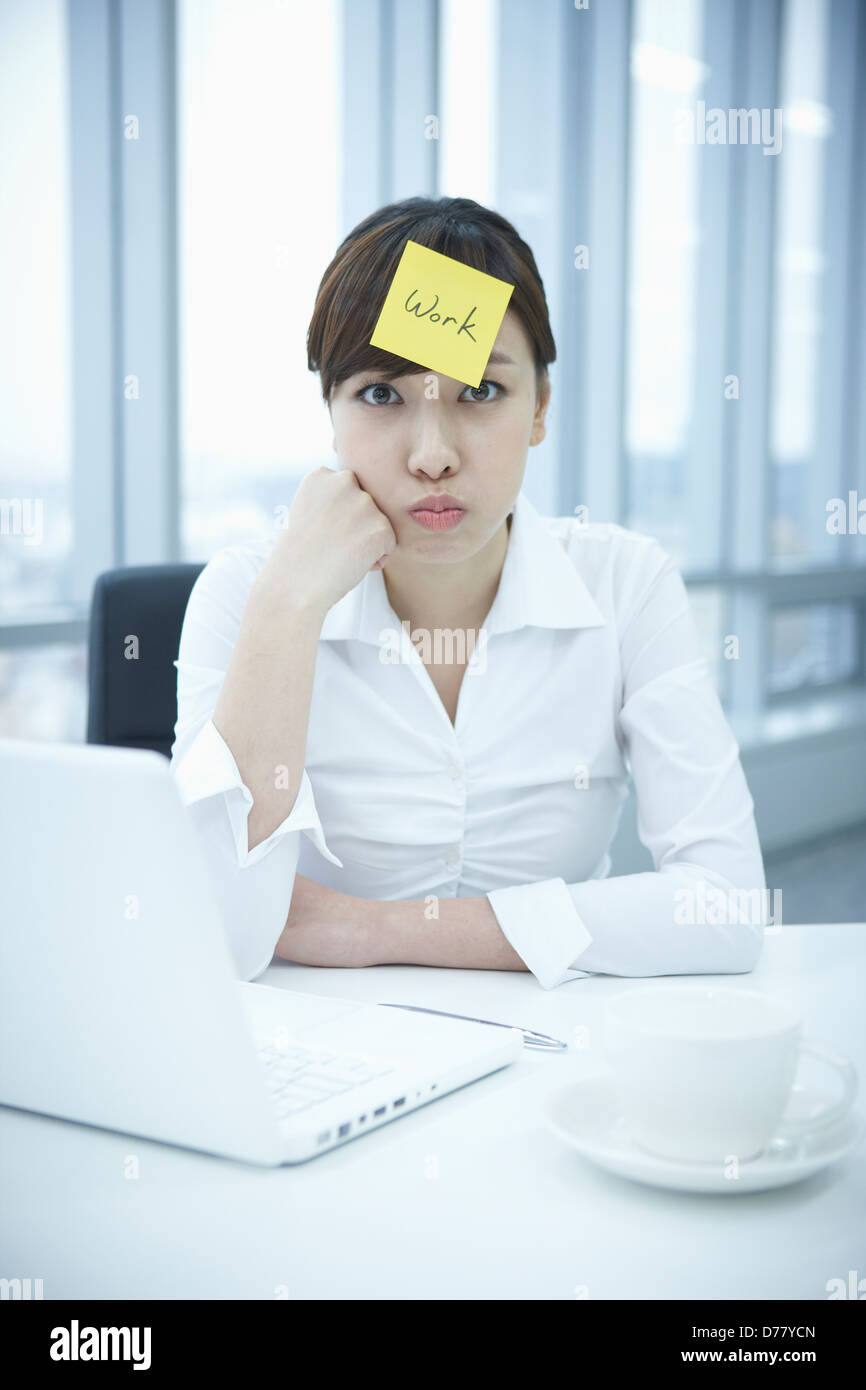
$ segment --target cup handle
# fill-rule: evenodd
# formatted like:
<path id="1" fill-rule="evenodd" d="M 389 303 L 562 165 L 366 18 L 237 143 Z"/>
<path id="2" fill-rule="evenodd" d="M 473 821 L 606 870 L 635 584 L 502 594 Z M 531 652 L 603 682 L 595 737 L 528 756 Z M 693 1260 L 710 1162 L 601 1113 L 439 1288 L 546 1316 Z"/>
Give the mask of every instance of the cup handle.
<path id="1" fill-rule="evenodd" d="M 809 1040 L 801 1040 L 798 1045 L 798 1056 L 807 1055 L 824 1062 L 840 1074 L 844 1091 L 839 1099 L 826 1106 L 816 1115 L 798 1120 L 783 1113 L 779 1124 L 788 1131 L 801 1132 L 824 1127 L 841 1119 L 848 1111 L 857 1092 L 858 1085 L 856 1068 L 850 1061 L 826 1046 Z"/>

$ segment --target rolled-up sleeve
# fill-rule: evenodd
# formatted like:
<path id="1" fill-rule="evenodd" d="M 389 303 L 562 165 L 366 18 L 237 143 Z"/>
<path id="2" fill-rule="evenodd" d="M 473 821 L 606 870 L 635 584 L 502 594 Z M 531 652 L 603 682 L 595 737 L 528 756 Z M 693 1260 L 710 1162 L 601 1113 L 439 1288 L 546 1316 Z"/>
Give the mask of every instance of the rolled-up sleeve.
<path id="1" fill-rule="evenodd" d="M 249 849 L 248 820 L 254 797 L 243 781 L 233 755 L 212 721 L 212 716 L 238 632 L 246 598 L 255 573 L 247 552 L 230 546 L 216 555 L 195 582 L 186 611 L 176 665 L 178 714 L 170 764 L 182 798 L 203 847 L 238 976 L 249 981 L 263 972 L 271 960 L 288 915 L 299 854 L 299 835 L 306 832 L 324 857 L 341 868 L 342 862 L 327 848 L 309 777 L 304 769 L 296 799 L 288 814 L 264 841 Z"/>
<path id="2" fill-rule="evenodd" d="M 619 638 L 623 694 L 617 733 L 636 788 L 638 837 L 653 857 L 654 871 L 566 884 L 562 878 L 495 890 L 487 895 L 505 936 L 545 989 L 594 973 L 635 976 L 749 972 L 759 960 L 768 917 L 765 872 L 750 795 L 735 740 L 702 657 L 684 582 L 667 554 L 654 542 L 647 557 L 653 571 Z"/>

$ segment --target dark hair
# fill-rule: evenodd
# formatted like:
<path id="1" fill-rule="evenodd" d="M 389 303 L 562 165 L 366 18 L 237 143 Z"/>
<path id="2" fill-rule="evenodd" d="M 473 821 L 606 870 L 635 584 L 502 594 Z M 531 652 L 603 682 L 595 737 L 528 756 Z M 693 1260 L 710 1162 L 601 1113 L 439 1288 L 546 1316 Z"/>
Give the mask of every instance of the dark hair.
<path id="1" fill-rule="evenodd" d="M 407 241 L 412 240 L 514 285 L 508 307 L 519 317 L 532 344 L 537 376 L 540 381 L 556 354 L 543 285 L 531 250 L 506 218 L 468 198 L 429 198 L 417 196 L 384 206 L 360 222 L 343 240 L 321 280 L 307 336 L 308 369 L 320 373 L 323 399 L 328 403 L 332 388 L 357 373 L 369 370 L 395 372 L 395 362 L 402 373 L 418 374 L 427 368 L 369 344 L 388 287 Z"/>

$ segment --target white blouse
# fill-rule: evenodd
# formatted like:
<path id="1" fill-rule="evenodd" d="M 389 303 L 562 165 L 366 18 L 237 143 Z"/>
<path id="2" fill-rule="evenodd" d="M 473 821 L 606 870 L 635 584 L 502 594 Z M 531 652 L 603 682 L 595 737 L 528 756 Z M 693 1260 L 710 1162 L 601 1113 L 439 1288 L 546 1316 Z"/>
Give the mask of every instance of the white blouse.
<path id="1" fill-rule="evenodd" d="M 700 650 L 683 579 L 657 540 L 612 523 L 583 523 L 574 517 L 542 518 L 522 491 L 516 500 L 500 585 L 463 678 L 453 727 L 417 649 L 389 604 L 382 571 L 371 571 L 326 614 L 319 639 L 302 782 L 292 811 L 265 841 L 248 850 L 247 819 L 253 799 L 211 718 L 252 584 L 274 540 L 223 548 L 193 585 L 177 657 L 178 711 L 171 765 L 212 867 L 238 974 L 252 980 L 269 965 L 286 921 L 296 872 L 352 895 L 390 900 L 486 895 L 506 938 L 544 989 L 592 973 L 634 976 L 751 971 L 760 955 L 766 919 L 765 874 L 750 796 L 735 743 Z M 652 854 L 655 870 L 610 878 L 610 849 L 632 773 L 635 782 L 640 840 Z"/>

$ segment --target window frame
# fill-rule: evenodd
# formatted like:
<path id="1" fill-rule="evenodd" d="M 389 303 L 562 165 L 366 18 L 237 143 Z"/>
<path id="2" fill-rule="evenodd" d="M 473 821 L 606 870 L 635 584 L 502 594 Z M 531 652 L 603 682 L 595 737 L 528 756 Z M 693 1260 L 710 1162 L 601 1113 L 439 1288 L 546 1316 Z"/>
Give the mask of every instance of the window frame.
<path id="1" fill-rule="evenodd" d="M 97 573 L 115 566 L 180 560 L 176 0 L 133 6 L 115 0 L 67 1 L 70 109 L 74 549 L 69 603 L 5 614 L 0 620 L 0 648 L 38 646 L 86 638 L 90 596 Z M 626 237 L 631 0 L 616 0 L 579 12 L 570 5 L 528 8 L 522 0 L 500 0 L 497 8 L 495 204 L 534 246 L 555 315 L 559 356 L 551 375 L 564 408 L 552 410 L 549 466 L 537 485 L 549 511 L 567 515 L 584 502 L 595 519 L 621 519 L 627 488 L 623 431 Z M 729 360 L 752 386 L 732 416 L 719 393 L 700 388 L 690 449 L 690 516 L 722 515 L 718 546 L 709 537 L 699 565 L 682 571 L 687 587 L 713 586 L 724 595 L 725 626 L 754 657 L 730 663 L 726 704 L 731 720 L 760 718 L 778 699 L 809 701 L 812 690 L 768 695 L 768 622 L 773 605 L 847 598 L 857 604 L 862 658 L 866 626 L 866 535 L 827 538 L 813 564 L 794 571 L 768 566 L 768 428 L 774 198 L 773 159 L 704 162 L 701 216 L 712 228 L 701 255 L 725 269 L 698 308 L 701 357 L 712 380 Z M 440 108 L 440 0 L 345 0 L 338 8 L 342 141 L 341 226 L 346 232 L 375 205 L 415 192 L 438 193 L 439 142 L 428 139 L 420 156 L 414 130 Z M 855 389 L 866 362 L 866 276 L 854 253 L 866 240 L 866 90 L 854 82 L 858 65 L 866 69 L 866 11 L 853 0 L 829 0 L 832 87 L 844 129 L 828 160 L 828 202 L 845 213 L 828 231 L 829 302 L 844 331 L 827 334 L 831 349 L 820 394 L 820 465 L 809 472 L 813 505 L 852 486 L 866 497 L 866 396 Z M 785 0 L 712 0 L 704 16 L 712 65 L 707 101 L 760 107 L 776 89 Z M 554 216 L 526 201 L 537 150 L 554 129 L 542 168 Z M 586 242 L 594 253 L 592 277 L 573 270 L 573 246 Z M 137 378 L 141 398 L 126 399 L 125 381 Z M 127 139 L 130 115 L 141 123 L 138 140 Z M 845 477 L 845 460 L 858 457 L 859 473 Z M 862 678 L 843 687 L 866 692 Z"/>

